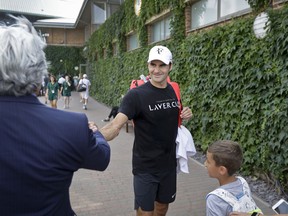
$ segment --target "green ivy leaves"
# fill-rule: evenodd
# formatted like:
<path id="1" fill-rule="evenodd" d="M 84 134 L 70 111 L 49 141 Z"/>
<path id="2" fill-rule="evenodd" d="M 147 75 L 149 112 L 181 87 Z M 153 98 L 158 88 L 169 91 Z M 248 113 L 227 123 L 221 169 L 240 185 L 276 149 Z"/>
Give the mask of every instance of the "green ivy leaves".
<path id="1" fill-rule="evenodd" d="M 247 1 L 254 12 L 257 12 L 265 10 L 271 3 L 272 5 L 272 0 L 245 0 Z"/>
<path id="2" fill-rule="evenodd" d="M 288 10 L 287 4 L 282 9 L 268 10 L 271 23 L 271 28 L 267 36 L 260 40 L 255 37 L 252 28 L 254 19 L 254 15 L 233 20 L 225 24 L 199 33 L 195 32 L 186 37 L 185 33 L 183 5 L 174 1 L 142 1 L 147 11 L 136 17 L 133 10 L 133 1 L 125 1 L 125 7 L 121 13 L 107 21 L 93 36 L 88 46 L 92 49 L 90 58 L 96 78 L 91 82 L 95 83 L 94 92 L 97 99 L 109 105 L 118 104 L 119 95 L 126 93 L 132 79 L 138 79 L 140 74 L 147 74 L 146 62 L 149 50 L 147 46 L 147 34 L 145 26 L 145 21 L 154 14 L 172 5 L 174 17 L 172 39 L 162 43 L 170 48 L 174 57 L 174 63 L 171 78 L 180 84 L 183 104 L 191 107 L 195 117 L 186 125 L 192 133 L 197 147 L 205 150 L 210 143 L 219 139 L 231 139 L 240 142 L 244 150 L 245 159 L 243 169 L 243 173 L 263 173 L 271 178 L 276 178 L 287 190 L 288 168 L 287 170 L 288 158 L 288 71 L 287 51 L 288 43 Z M 112 49 L 109 44 L 116 38 L 123 48 L 117 56 L 113 56 L 93 62 L 92 54 L 104 48 Z M 125 52 L 125 34 L 133 29 L 137 29 L 140 33 L 140 39 L 142 47 L 131 52 Z M 269 1 L 249 1 L 256 10 L 265 7 Z M 109 35 L 104 34 L 105 30 Z M 114 28 L 114 33 L 110 28 Z"/>
<path id="3" fill-rule="evenodd" d="M 84 58 L 82 51 L 84 49 L 81 47 L 71 47 L 51 46 L 47 46 L 45 50 L 47 60 L 51 63 L 50 65 L 49 72 L 57 76 L 59 74 L 64 74 L 65 70 L 69 75 L 78 75 L 79 71 L 75 71 L 74 67 L 77 66 L 79 67 L 79 65 L 85 63 L 86 61 Z M 59 61 L 62 60 L 62 62 Z"/>

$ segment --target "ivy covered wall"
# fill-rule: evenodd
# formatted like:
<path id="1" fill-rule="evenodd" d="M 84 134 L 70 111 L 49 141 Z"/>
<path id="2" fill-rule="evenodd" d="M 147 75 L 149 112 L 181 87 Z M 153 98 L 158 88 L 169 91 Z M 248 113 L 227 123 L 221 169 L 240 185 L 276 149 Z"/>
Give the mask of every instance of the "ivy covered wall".
<path id="1" fill-rule="evenodd" d="M 54 76 L 62 75 L 66 73 L 71 76 L 78 75 L 79 73 L 79 65 L 85 63 L 86 63 L 86 61 L 83 54 L 83 48 L 75 47 L 50 46 L 47 46 L 45 50 L 47 61 L 50 63 L 49 68 L 49 73 L 56 75 Z M 76 65 L 78 68 L 78 70 L 75 70 Z"/>
<path id="2" fill-rule="evenodd" d="M 126 93 L 132 79 L 136 79 L 142 74 L 147 74 L 147 60 L 149 49 L 154 45 L 147 45 L 147 31 L 145 25 L 146 21 L 154 15 L 168 8 L 172 8 L 174 19 L 171 24 L 173 29 L 171 39 L 160 43 L 169 47 L 174 57 L 174 65 L 170 77 L 180 84 L 184 106 L 190 106 L 194 114 L 194 118 L 186 125 L 192 133 L 198 149 L 206 150 L 208 144 L 219 139 L 230 139 L 240 142 L 244 150 L 245 162 L 242 170 L 243 174 L 252 174 L 264 176 L 278 186 L 279 191 L 288 188 L 288 89 L 288 50 L 288 8 L 287 3 L 280 9 L 275 10 L 267 9 L 271 23 L 271 29 L 265 39 L 257 39 L 254 34 L 252 28 L 256 13 L 252 13 L 248 16 L 233 20 L 223 25 L 216 26 L 207 30 L 193 33 L 186 37 L 185 33 L 184 12 L 185 4 L 180 0 L 143 1 L 142 10 L 139 17 L 135 15 L 133 7 L 134 0 L 127 0 L 121 7 L 120 11 L 107 20 L 93 35 L 87 46 L 88 48 L 87 57 L 92 65 L 92 69 L 90 77 L 93 84 L 92 93 L 97 100 L 109 105 L 118 105 L 120 95 Z M 125 50 L 126 44 L 125 35 L 132 30 L 136 30 L 139 35 L 141 48 L 129 52 Z M 119 50 L 118 55 L 113 56 L 113 44 L 116 40 Z M 106 56 L 103 55 L 102 49 L 106 49 Z"/>

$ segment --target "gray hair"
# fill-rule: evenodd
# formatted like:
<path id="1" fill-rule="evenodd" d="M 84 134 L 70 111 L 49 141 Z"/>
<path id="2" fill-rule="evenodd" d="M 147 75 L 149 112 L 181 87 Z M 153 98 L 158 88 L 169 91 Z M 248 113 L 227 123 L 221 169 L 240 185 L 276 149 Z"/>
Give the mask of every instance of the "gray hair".
<path id="1" fill-rule="evenodd" d="M 15 24 L 8 26 L 2 23 L 0 25 L 0 95 L 9 95 L 20 96 L 35 93 L 36 89 L 42 84 L 43 76 L 47 76 L 47 66 L 45 54 L 43 50 L 46 46 L 46 44 L 38 34 L 30 22 L 25 17 L 17 17 L 11 16 L 16 20 Z"/>

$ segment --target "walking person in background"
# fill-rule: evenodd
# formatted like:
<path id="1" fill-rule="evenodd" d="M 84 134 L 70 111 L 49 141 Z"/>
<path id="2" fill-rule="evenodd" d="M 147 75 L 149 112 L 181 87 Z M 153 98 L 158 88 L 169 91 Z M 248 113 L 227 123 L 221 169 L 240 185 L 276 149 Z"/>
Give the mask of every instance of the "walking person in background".
<path id="1" fill-rule="evenodd" d="M 77 91 L 78 84 L 79 80 L 79 77 L 78 76 L 74 76 L 73 79 L 74 90 Z"/>
<path id="2" fill-rule="evenodd" d="M 82 168 L 104 171 L 110 162 L 110 147 L 95 125 L 90 125 L 85 114 L 52 109 L 46 106 L 39 101 L 35 94 L 40 89 L 43 75 L 47 75 L 47 64 L 44 51 L 46 44 L 38 34 L 30 22 L 25 18 L 15 18 L 17 23 L 6 27 L 3 21 L 0 25 L 0 116 L 1 121 L 0 132 L 1 141 L 0 166 L 1 173 L 0 182 L 0 209 L 1 215 L 10 216 L 36 215 L 75 216 L 70 204 L 69 190 L 74 172 Z M 57 82 L 53 75 L 50 81 Z"/>
<path id="3" fill-rule="evenodd" d="M 180 103 L 172 86 L 167 81 L 168 74 L 172 69 L 172 54 L 168 48 L 163 46 L 155 46 L 149 51 L 148 65 L 148 69 L 150 77 L 150 82 L 147 82 L 142 85 L 132 89 L 125 95 L 119 108 L 119 112 L 113 120 L 102 128 L 100 130 L 106 139 L 110 140 L 114 138 L 118 135 L 120 130 L 127 121 L 133 119 L 135 136 L 133 147 L 133 163 L 132 161 L 134 179 L 135 209 L 138 216 L 165 216 L 168 210 L 169 203 L 175 202 L 176 194 L 176 140 L 178 129 L 178 117 L 188 121 L 192 116 L 191 108 L 185 107 L 180 111 Z"/>
<path id="4" fill-rule="evenodd" d="M 57 109 L 57 105 L 58 97 L 60 93 L 60 91 L 58 83 L 55 76 L 51 74 L 50 77 L 50 81 L 47 85 L 46 96 L 50 102 L 51 107 Z"/>
<path id="5" fill-rule="evenodd" d="M 47 86 L 50 80 L 50 75 L 48 72 L 48 75 L 44 76 L 45 87 L 44 92 L 45 90 L 45 96 L 44 94 L 45 98 L 45 104 L 47 104 L 47 100 L 48 100 L 46 92 L 47 90 Z"/>
<path id="6" fill-rule="evenodd" d="M 79 76 L 79 80 L 78 80 L 76 89 L 78 92 L 79 85 L 80 87 L 80 82 L 82 82 L 83 78 L 83 76 L 80 72 Z M 83 103 L 82 92 L 79 92 L 80 102 L 81 103 Z"/>
<path id="7" fill-rule="evenodd" d="M 45 96 L 46 92 L 45 94 L 46 89 L 45 78 L 45 77 L 44 75 L 43 78 L 40 91 L 39 96 Z"/>
<path id="8" fill-rule="evenodd" d="M 67 75 L 60 75 L 59 80 L 58 78 L 58 83 L 60 92 L 59 99 L 61 94 L 62 97 L 63 96 L 62 87 L 62 86 L 65 81 L 65 76 Z"/>
<path id="9" fill-rule="evenodd" d="M 62 108 L 66 109 L 69 109 L 70 102 L 71 92 L 72 84 L 68 75 L 66 75 L 65 78 L 65 80 L 62 85 L 61 90 L 62 93 L 64 98 L 64 107 Z"/>
<path id="10" fill-rule="evenodd" d="M 83 74 L 83 78 L 84 79 L 80 80 L 79 85 L 85 84 L 86 88 L 86 91 L 81 92 L 82 97 L 83 109 L 86 110 L 87 110 L 87 107 L 89 95 L 90 84 L 91 86 L 90 80 L 88 78 L 87 74 Z"/>

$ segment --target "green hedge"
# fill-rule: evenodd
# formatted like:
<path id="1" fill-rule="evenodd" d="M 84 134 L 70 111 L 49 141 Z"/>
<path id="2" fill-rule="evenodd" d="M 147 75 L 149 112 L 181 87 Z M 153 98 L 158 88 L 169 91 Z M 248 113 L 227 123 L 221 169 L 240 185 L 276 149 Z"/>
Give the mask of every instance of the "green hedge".
<path id="1" fill-rule="evenodd" d="M 174 55 L 174 66 L 170 75 L 172 79 L 180 84 L 182 91 L 182 99 L 185 106 L 190 106 L 194 114 L 194 118 L 186 125 L 191 131 L 198 148 L 204 151 L 211 142 L 220 139 L 230 139 L 240 142 L 244 150 L 245 162 L 242 171 L 245 174 L 265 176 L 276 184 L 280 190 L 283 186 L 287 191 L 288 167 L 288 89 L 288 52 L 288 8 L 286 3 L 282 9 L 268 10 L 271 23 L 271 29 L 268 35 L 263 39 L 257 39 L 254 35 L 252 28 L 256 14 L 233 20 L 224 25 L 214 27 L 206 31 L 193 33 L 185 38 L 184 18 L 184 6 L 177 1 L 144 1 L 146 12 L 141 13 L 140 17 L 134 16 L 132 0 L 124 2 L 121 10 L 105 22 L 98 31 L 94 33 L 88 44 L 89 51 L 87 57 L 93 66 L 92 91 L 97 100 L 111 106 L 119 103 L 119 97 L 127 91 L 132 79 L 137 79 L 140 74 L 147 74 L 147 58 L 150 46 L 145 45 L 147 36 L 145 21 L 150 17 L 168 7 L 173 6 L 174 21 L 172 23 L 172 39 L 160 43 L 169 47 Z M 125 34 L 132 29 L 136 29 L 140 34 L 139 40 L 143 47 L 130 52 L 125 52 Z M 116 56 L 112 56 L 112 42 L 115 38 L 118 42 L 120 53 Z M 104 47 L 110 55 L 105 59 L 101 55 L 101 51 Z M 97 54 L 98 60 L 94 61 Z"/>
<path id="2" fill-rule="evenodd" d="M 83 47 L 79 48 L 80 47 L 72 47 L 52 46 L 47 46 L 45 50 L 47 61 L 50 62 L 49 68 L 49 72 L 57 76 L 57 75 L 61 74 L 65 74 L 65 72 L 69 75 L 73 76 L 79 74 L 79 65 L 85 63 L 86 61 L 82 53 Z M 78 71 L 75 70 L 75 66 L 78 66 Z M 62 62 L 59 61 L 62 60 Z"/>
<path id="3" fill-rule="evenodd" d="M 185 64 L 185 71 L 189 71 L 183 84 L 184 88 L 183 97 L 188 98 L 195 116 L 193 120 L 189 125 L 197 144 L 204 150 L 211 141 L 219 139 L 230 139 L 238 141 L 242 144 L 244 150 L 245 166 L 243 170 L 246 174 L 261 173 L 266 173 L 270 179 L 279 179 L 287 188 L 288 168 L 288 147 L 287 143 L 288 123 L 287 113 L 288 109 L 287 90 L 287 65 L 279 55 L 272 51 L 275 46 L 273 42 L 279 42 L 279 39 L 271 39 L 272 33 L 262 40 L 256 39 L 251 29 L 254 19 L 249 18 L 235 21 L 223 27 L 217 27 L 211 31 L 189 37 L 184 43 L 186 48 L 183 54 L 190 64 Z M 288 26 L 280 30 L 288 32 Z"/>

